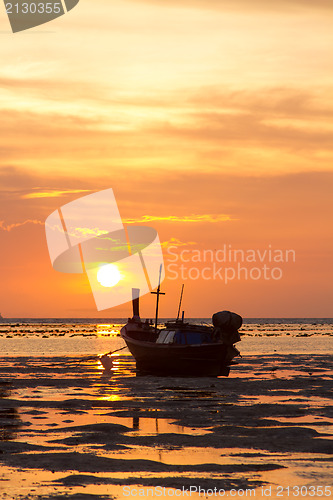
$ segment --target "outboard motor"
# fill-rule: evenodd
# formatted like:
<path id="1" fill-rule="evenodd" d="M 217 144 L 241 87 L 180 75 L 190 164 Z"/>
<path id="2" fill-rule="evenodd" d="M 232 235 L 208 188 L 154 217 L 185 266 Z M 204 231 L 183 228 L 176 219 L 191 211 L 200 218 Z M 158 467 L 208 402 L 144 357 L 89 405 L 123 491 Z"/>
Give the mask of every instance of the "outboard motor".
<path id="1" fill-rule="evenodd" d="M 233 344 L 241 340 L 238 330 L 242 325 L 242 317 L 235 313 L 228 311 L 222 311 L 216 313 L 212 316 L 212 320 L 214 327 L 214 335 L 217 340 L 222 341 L 227 344 Z"/>
<path id="2" fill-rule="evenodd" d="M 219 327 L 223 329 L 229 329 L 238 330 L 242 325 L 242 317 L 239 315 L 235 313 L 228 311 L 223 311 L 213 314 L 212 319 L 213 324 L 215 327 Z"/>

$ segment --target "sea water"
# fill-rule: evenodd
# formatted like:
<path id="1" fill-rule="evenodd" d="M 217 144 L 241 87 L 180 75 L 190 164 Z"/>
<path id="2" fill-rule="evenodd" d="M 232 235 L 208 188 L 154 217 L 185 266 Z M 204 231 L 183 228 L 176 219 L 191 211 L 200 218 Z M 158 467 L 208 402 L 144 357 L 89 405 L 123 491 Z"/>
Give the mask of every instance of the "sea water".
<path id="1" fill-rule="evenodd" d="M 53 354 L 73 356 L 96 355 L 115 350 L 125 345 L 120 336 L 120 330 L 127 321 L 121 318 L 100 320 L 95 318 L 76 319 L 72 318 L 43 318 L 33 319 L 16 318 L 0 322 L 0 352 L 2 356 L 48 356 Z M 250 354 L 297 353 L 332 353 L 333 318 L 296 318 L 292 319 L 274 318 L 264 319 L 252 318 L 245 320 L 240 330 L 242 341 L 237 345 L 242 355 Z M 187 319 L 190 323 L 210 325 L 210 319 L 203 318 Z M 161 325 L 167 320 L 161 320 Z"/>

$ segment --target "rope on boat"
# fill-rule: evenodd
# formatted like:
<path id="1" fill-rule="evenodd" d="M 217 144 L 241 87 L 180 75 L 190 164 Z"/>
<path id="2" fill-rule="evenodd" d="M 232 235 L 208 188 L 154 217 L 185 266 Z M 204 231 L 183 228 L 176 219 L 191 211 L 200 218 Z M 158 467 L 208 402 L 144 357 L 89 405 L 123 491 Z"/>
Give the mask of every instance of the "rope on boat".
<path id="1" fill-rule="evenodd" d="M 79 362 L 91 360 L 100 359 L 105 356 L 108 356 L 120 351 L 128 347 L 126 346 L 123 347 L 118 349 L 117 349 L 113 351 L 108 351 L 110 352 L 103 354 L 105 355 L 97 355 L 89 357 L 83 358 L 79 361 Z"/>

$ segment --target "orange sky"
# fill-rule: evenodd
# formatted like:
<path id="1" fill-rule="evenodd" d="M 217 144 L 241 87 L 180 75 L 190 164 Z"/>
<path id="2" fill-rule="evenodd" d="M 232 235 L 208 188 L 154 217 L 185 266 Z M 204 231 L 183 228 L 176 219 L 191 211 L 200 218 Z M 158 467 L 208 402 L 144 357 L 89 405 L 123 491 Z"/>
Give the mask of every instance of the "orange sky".
<path id="1" fill-rule="evenodd" d="M 3 7 L 0 12 L 2 42 L 0 76 L 0 222 L 0 310 L 5 317 L 125 317 L 131 313 L 130 303 L 97 313 L 86 276 L 57 273 L 51 268 L 45 240 L 44 221 L 48 215 L 62 205 L 88 193 L 113 187 L 123 221 L 144 223 L 157 229 L 165 250 L 166 278 L 162 286 L 167 295 L 161 301 L 161 316 L 175 315 L 182 279 L 173 280 L 167 246 L 177 245 L 177 252 L 223 249 L 225 244 L 239 250 L 294 249 L 296 262 L 280 263 L 281 279 L 235 279 L 227 284 L 217 277 L 204 280 L 201 273 L 206 263 L 186 263 L 200 272 L 199 279 L 185 279 L 184 309 L 189 317 L 209 317 L 215 311 L 228 308 L 246 317 L 332 317 L 332 124 L 333 106 L 331 58 L 333 35 L 331 27 L 332 9 L 330 1 L 267 1 L 180 0 L 176 2 L 83 0 L 70 13 L 46 25 L 13 35 Z M 153 297 L 142 298 L 142 316 L 153 315 Z M 248 269 L 270 263 L 247 263 Z"/>

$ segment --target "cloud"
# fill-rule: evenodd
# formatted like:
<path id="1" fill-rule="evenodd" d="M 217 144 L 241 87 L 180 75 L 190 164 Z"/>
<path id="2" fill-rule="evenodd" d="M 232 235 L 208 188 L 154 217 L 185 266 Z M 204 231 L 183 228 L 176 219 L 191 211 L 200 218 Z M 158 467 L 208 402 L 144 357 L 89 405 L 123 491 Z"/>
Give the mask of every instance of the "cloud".
<path id="1" fill-rule="evenodd" d="M 85 116 L 84 107 L 78 116 L 67 114 L 65 108 L 56 113 L 41 113 L 12 110 L 3 110 L 0 126 L 0 145 L 2 161 L 15 165 L 25 163 L 31 171 L 34 166 L 43 172 L 43 177 L 52 177 L 52 173 L 65 174 L 69 168 L 76 170 L 86 179 L 94 177 L 97 170 L 103 178 L 110 169 L 123 170 L 138 168 L 146 170 L 154 168 L 184 169 L 221 168 L 227 171 L 234 166 L 243 173 L 247 170 L 256 173 L 266 170 L 310 170 L 315 165 L 320 165 L 320 169 L 329 169 L 332 163 L 332 129 L 333 103 L 327 88 L 315 89 L 311 92 L 288 88 L 260 88 L 255 91 L 207 86 L 199 89 L 190 87 L 166 94 L 157 102 L 154 95 L 147 97 L 133 93 L 130 98 L 120 98 L 107 120 Z M 125 110 L 128 117 L 126 123 L 121 123 L 120 117 Z M 141 104 L 134 105 L 137 97 Z M 45 172 L 46 161 L 49 173 Z"/>
<path id="2" fill-rule="evenodd" d="M 53 75 L 46 78 L 43 74 L 38 77 L 20 76 L 15 76 L 6 74 L 6 70 L 2 68 L 0 72 L 0 88 L 2 92 L 6 91 L 10 95 L 18 95 L 37 99 L 41 102 L 57 103 L 62 102 L 77 103 L 79 102 L 88 104 L 92 102 L 100 102 L 105 104 L 106 100 L 106 88 L 111 88 L 97 83 L 90 83 L 86 81 L 62 79 L 57 75 Z"/>
<path id="3" fill-rule="evenodd" d="M 192 141 L 193 147 L 199 149 L 209 142 L 220 151 L 235 151 L 239 148 L 254 148 L 259 147 L 262 152 L 277 148 L 289 151 L 333 151 L 332 135 L 333 100 L 330 89 L 324 87 L 308 91 L 289 88 L 263 88 L 253 91 L 239 89 L 234 91 L 227 87 L 223 89 L 216 86 L 208 86 L 192 92 L 188 91 L 186 100 L 182 110 L 182 114 L 172 120 L 154 124 L 148 129 L 150 133 L 167 139 L 180 141 L 185 140 Z"/>
<path id="4" fill-rule="evenodd" d="M 97 103 L 94 116 L 81 105 L 76 116 L 64 107 L 59 107 L 57 112 L 30 112 L 14 109 L 2 110 L 2 119 L 0 125 L 0 149 L 2 161 L 14 165 L 25 164 L 30 171 L 35 168 L 41 171 L 43 178 L 67 174 L 69 168 L 76 171 L 86 179 L 92 179 L 97 173 L 103 177 L 112 169 L 117 169 L 117 178 L 120 171 L 136 168 L 147 170 L 168 168 L 174 170 L 179 168 L 197 170 L 201 168 L 208 170 L 219 168 L 225 171 L 236 168 L 242 173 L 249 171 L 254 173 L 284 169 L 289 171 L 310 170 L 319 165 L 320 170 L 329 169 L 332 163 L 332 128 L 333 106 L 330 88 L 324 86 L 307 90 L 285 87 L 264 87 L 253 90 L 214 85 L 199 87 L 189 85 L 185 88 L 172 89 L 159 95 L 155 92 L 143 94 L 134 91 L 124 94 L 116 93 L 101 117 Z M 106 90 L 99 98 L 107 101 L 110 93 Z M 47 161 L 48 172 L 44 172 Z"/>
<path id="5" fill-rule="evenodd" d="M 20 197 L 23 199 L 44 198 L 46 198 L 61 197 L 65 195 L 78 193 L 89 192 L 90 192 L 90 190 L 84 189 L 75 189 L 71 190 L 69 189 L 67 190 L 60 190 L 40 191 L 32 192 L 25 194 Z"/>
<path id="6" fill-rule="evenodd" d="M 189 107 L 196 108 L 200 108 L 213 109 L 221 112 L 237 114 L 253 114 L 263 117 L 274 117 L 295 118 L 308 120 L 315 117 L 319 118 L 328 119 L 332 118 L 333 114 L 333 102 L 331 88 L 324 85 L 310 89 L 286 87 L 259 87 L 256 91 L 240 88 L 236 89 L 232 89 L 226 86 L 223 87 L 214 85 L 201 87 L 201 88 L 188 94 L 186 101 Z"/>
<path id="7" fill-rule="evenodd" d="M 163 124 L 160 128 L 156 124 L 154 130 L 150 130 L 151 134 L 167 137 L 171 140 L 182 140 L 193 141 L 197 145 L 193 147 L 199 150 L 204 147 L 205 143 L 209 142 L 220 150 L 247 148 L 255 149 L 257 147 L 263 151 L 275 148 L 298 151 L 313 151 L 320 150 L 333 151 L 332 132 L 323 128 L 315 128 L 312 123 L 302 127 L 295 123 L 269 121 L 268 117 L 264 117 L 245 113 L 236 115 L 216 112 L 195 113 L 188 117 L 188 123 L 180 125 L 176 124 Z"/>
<path id="8" fill-rule="evenodd" d="M 133 223 L 144 223 L 156 221 L 163 222 L 200 223 L 200 222 L 209 223 L 223 222 L 232 220 L 230 216 L 225 214 L 193 214 L 189 215 L 181 216 L 170 215 L 166 216 L 150 215 L 144 215 L 138 218 L 131 218 L 123 219 L 123 222 L 130 224 Z"/>
<path id="9" fill-rule="evenodd" d="M 0 230 L 6 231 L 9 232 L 19 227 L 29 224 L 40 225 L 44 225 L 44 222 L 43 222 L 39 220 L 34 220 L 28 219 L 22 222 L 21 222 L 9 224 L 5 224 L 5 222 L 4 221 L 0 221 Z"/>
<path id="10" fill-rule="evenodd" d="M 161 242 L 162 249 L 163 248 L 168 248 L 172 246 L 177 247 L 186 247 L 192 245 L 196 245 L 197 243 L 198 242 L 191 241 L 187 242 L 183 242 L 177 238 L 173 237 L 172 236 L 169 240 Z"/>

